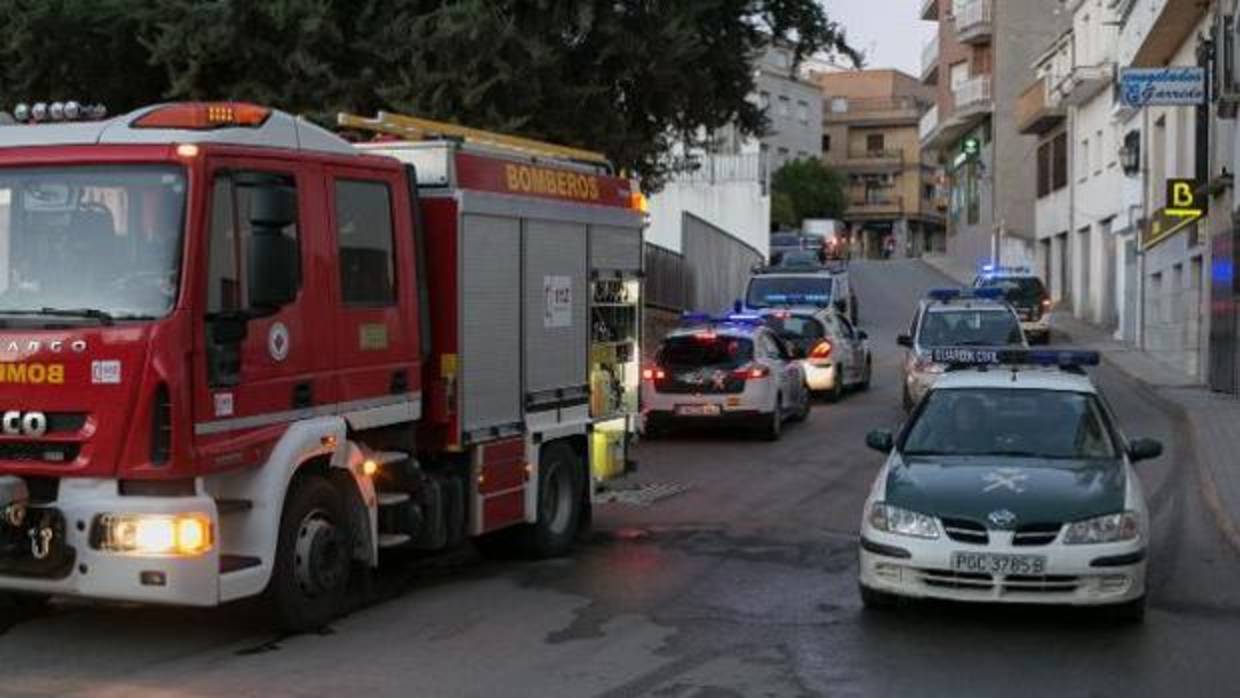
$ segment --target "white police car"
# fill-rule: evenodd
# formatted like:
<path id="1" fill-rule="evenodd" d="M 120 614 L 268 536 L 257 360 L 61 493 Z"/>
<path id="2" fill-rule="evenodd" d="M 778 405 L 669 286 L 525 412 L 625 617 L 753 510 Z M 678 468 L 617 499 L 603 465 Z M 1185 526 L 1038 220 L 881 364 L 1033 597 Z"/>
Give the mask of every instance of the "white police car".
<path id="1" fill-rule="evenodd" d="M 841 400 L 846 389 L 867 390 L 872 380 L 873 366 L 868 334 L 857 328 L 843 315 L 830 308 L 813 309 L 770 309 L 761 313 L 771 328 L 791 346 L 805 353 L 803 364 L 807 386 L 811 391 L 825 395 L 833 402 Z"/>
<path id="2" fill-rule="evenodd" d="M 997 288 L 967 289 L 938 289 L 930 291 L 917 307 L 908 333 L 899 335 L 896 342 L 907 349 L 904 361 L 903 407 L 910 411 L 944 371 L 944 366 L 931 360 L 931 352 L 936 348 L 957 346 L 988 347 L 1028 347 L 1016 311 L 1003 299 L 1005 290 Z"/>
<path id="3" fill-rule="evenodd" d="M 869 433 L 866 444 L 889 455 L 867 498 L 860 530 L 860 591 L 866 607 L 887 606 L 899 596 L 975 602 L 1084 605 L 1108 605 L 1124 618 L 1142 619 L 1146 589 L 1146 555 L 1149 545 L 1149 513 L 1133 463 L 1160 456 L 1163 446 L 1154 440 L 1126 440 L 1114 416 L 1081 367 L 1097 364 L 1098 354 L 1090 352 L 947 348 L 934 351 L 934 360 L 949 367 L 897 436 L 884 430 Z"/>
<path id="4" fill-rule="evenodd" d="M 757 315 L 735 314 L 718 318 L 688 313 L 682 320 L 682 327 L 669 333 L 661 343 L 653 365 L 643 368 L 641 393 L 646 435 L 654 438 L 673 426 L 695 423 L 731 423 L 756 427 L 770 440 L 779 439 L 784 421 L 805 419 L 810 411 L 810 398 L 802 363 L 804 352 L 788 344 Z"/>

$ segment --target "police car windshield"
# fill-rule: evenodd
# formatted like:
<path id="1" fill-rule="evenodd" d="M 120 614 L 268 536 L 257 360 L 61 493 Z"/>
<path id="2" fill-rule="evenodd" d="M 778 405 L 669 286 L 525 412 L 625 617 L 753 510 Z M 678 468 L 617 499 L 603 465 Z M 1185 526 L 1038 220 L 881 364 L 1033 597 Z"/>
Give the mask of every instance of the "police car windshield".
<path id="1" fill-rule="evenodd" d="M 1032 276 L 1028 277 L 984 277 L 978 280 L 976 287 L 992 287 L 1004 289 L 1007 300 L 1015 305 L 1030 306 L 1040 304 L 1046 294 L 1045 288 L 1040 279 Z"/>
<path id="2" fill-rule="evenodd" d="M 73 166 L 69 167 L 0 169 L 0 315 L 19 315 L 98 320 L 151 318 L 165 315 L 173 308 L 178 284 L 186 192 L 185 176 L 180 168 L 159 166 Z"/>
<path id="3" fill-rule="evenodd" d="M 666 368 L 678 369 L 710 367 L 715 368 L 737 368 L 750 362 L 753 358 L 753 342 L 748 338 L 715 334 L 711 331 L 704 331 L 696 334 L 669 337 L 664 342 L 658 356 L 658 363 Z"/>
<path id="4" fill-rule="evenodd" d="M 1112 459 L 1117 457 L 1117 449 L 1097 398 L 1088 394 L 1062 391 L 1030 389 L 977 388 L 973 389 L 945 389 L 932 391 L 907 433 L 903 446 L 903 455 L 1001 456 L 1064 460 Z"/>
<path id="5" fill-rule="evenodd" d="M 832 278 L 826 275 L 814 276 L 757 276 L 750 280 L 746 301 L 746 305 L 751 308 L 761 308 L 781 306 L 804 306 L 825 307 L 830 304 L 832 292 Z"/>
<path id="6" fill-rule="evenodd" d="M 954 346 L 1004 346 L 1023 345 L 1024 339 L 1019 323 L 1015 316 L 1005 308 L 992 307 L 988 309 L 966 308 L 935 310 L 925 313 L 919 333 L 918 344 L 924 348 L 932 348 Z"/>

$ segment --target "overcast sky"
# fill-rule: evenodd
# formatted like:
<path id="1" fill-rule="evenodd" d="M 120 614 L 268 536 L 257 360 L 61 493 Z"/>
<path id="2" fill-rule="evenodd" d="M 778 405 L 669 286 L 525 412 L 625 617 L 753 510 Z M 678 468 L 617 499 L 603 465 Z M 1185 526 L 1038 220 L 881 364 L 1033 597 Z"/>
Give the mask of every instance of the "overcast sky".
<path id="1" fill-rule="evenodd" d="M 919 76 L 922 47 L 935 30 L 935 23 L 920 20 L 919 15 L 921 0 L 821 0 L 831 20 L 839 22 L 846 30 L 850 43 L 867 54 L 868 68 L 897 68 L 915 76 Z"/>

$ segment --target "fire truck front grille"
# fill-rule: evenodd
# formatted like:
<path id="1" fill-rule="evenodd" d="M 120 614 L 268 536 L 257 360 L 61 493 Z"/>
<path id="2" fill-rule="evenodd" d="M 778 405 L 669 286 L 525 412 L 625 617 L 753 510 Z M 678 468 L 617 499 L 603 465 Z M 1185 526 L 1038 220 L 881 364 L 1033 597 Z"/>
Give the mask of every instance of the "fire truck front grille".
<path id="1" fill-rule="evenodd" d="M 48 424 L 47 428 L 47 432 L 51 434 L 75 434 L 81 431 L 85 425 L 87 420 L 87 413 L 63 412 L 51 412 L 46 414 Z"/>
<path id="2" fill-rule="evenodd" d="M 70 443 L 44 442 L 2 442 L 0 446 L 0 461 L 7 461 L 29 463 L 70 464 L 77 459 L 81 449 L 81 445 Z"/>

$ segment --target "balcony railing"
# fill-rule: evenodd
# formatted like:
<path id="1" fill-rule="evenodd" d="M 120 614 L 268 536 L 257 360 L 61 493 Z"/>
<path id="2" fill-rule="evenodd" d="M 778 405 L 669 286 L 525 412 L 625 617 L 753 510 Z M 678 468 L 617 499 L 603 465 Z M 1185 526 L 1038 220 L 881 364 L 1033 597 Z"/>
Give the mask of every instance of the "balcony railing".
<path id="1" fill-rule="evenodd" d="M 956 113 L 978 109 L 989 109 L 992 101 L 991 80 L 990 75 L 974 76 L 963 82 L 954 89 L 955 109 Z"/>
<path id="2" fill-rule="evenodd" d="M 682 162 L 677 163 L 676 170 L 670 177 L 671 181 L 683 183 L 701 183 L 710 184 L 732 182 L 757 182 L 766 185 L 769 175 L 769 159 L 766 155 L 757 153 L 734 155 L 698 155 L 685 158 Z"/>
<path id="3" fill-rule="evenodd" d="M 903 198 L 897 195 L 883 194 L 858 195 L 854 194 L 849 201 L 849 205 L 846 215 L 851 216 L 886 215 L 899 214 L 903 212 Z"/>
<path id="4" fill-rule="evenodd" d="M 992 0 L 964 0 L 957 2 L 955 12 L 955 24 L 958 42 L 965 43 L 977 42 L 989 39 L 992 31 Z"/>
<path id="5" fill-rule="evenodd" d="M 1028 135 L 1042 135 L 1063 122 L 1067 111 L 1051 95 L 1047 86 L 1047 78 L 1043 77 L 1038 79 L 1018 97 L 1015 110 L 1017 128 L 1022 133 Z"/>
<path id="6" fill-rule="evenodd" d="M 919 124 L 919 139 L 921 143 L 925 144 L 934 134 L 937 131 L 939 123 L 939 111 L 937 103 L 929 109 L 921 118 Z"/>
<path id="7" fill-rule="evenodd" d="M 927 43 L 923 46 L 921 58 L 921 77 L 923 82 L 932 82 L 938 71 L 940 52 L 940 44 L 938 35 L 936 32 Z"/>

